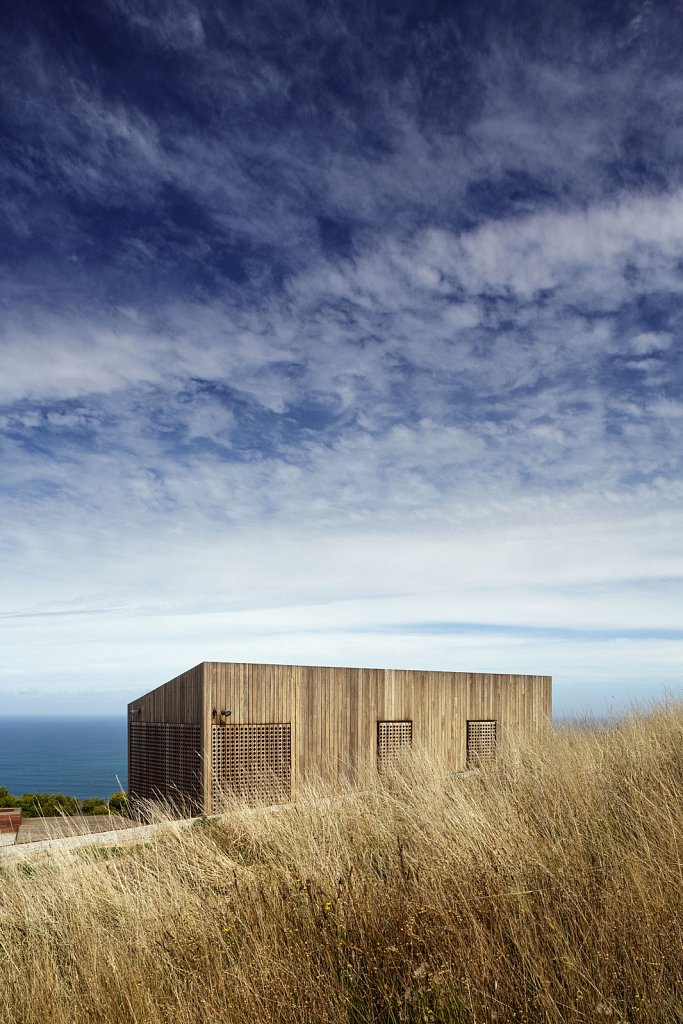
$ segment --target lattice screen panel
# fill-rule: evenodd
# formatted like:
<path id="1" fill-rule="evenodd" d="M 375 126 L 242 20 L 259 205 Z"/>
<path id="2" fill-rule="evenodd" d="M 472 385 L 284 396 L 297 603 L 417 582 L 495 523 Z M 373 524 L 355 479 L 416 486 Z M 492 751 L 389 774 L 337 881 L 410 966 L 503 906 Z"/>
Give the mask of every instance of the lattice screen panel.
<path id="1" fill-rule="evenodd" d="M 133 799 L 155 799 L 164 798 L 173 802 L 181 810 L 193 811 L 201 807 L 202 791 L 200 744 L 200 729 L 199 725 L 130 721 L 130 747 L 129 792 Z"/>
<path id="2" fill-rule="evenodd" d="M 467 721 L 467 768 L 472 768 L 493 762 L 496 757 L 497 724 L 495 720 Z"/>
<path id="3" fill-rule="evenodd" d="M 412 747 L 412 721 L 379 721 L 378 726 L 378 737 L 377 750 L 378 768 L 382 770 L 397 763 L 403 753 Z"/>
<path id="4" fill-rule="evenodd" d="M 212 727 L 212 792 L 214 809 L 218 808 L 223 800 L 235 797 L 254 803 L 264 802 L 271 803 L 285 802 L 291 800 L 291 727 L 289 723 L 282 724 L 218 725 Z"/>

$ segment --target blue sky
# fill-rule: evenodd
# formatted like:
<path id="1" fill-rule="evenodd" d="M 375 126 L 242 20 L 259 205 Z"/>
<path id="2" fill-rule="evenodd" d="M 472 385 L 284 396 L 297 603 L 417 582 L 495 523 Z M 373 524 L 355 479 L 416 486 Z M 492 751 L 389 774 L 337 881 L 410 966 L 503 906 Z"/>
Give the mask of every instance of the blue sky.
<path id="1" fill-rule="evenodd" d="M 136 0 L 5 4 L 2 11 L 0 361 L 0 711 L 115 712 L 136 695 L 203 659 L 376 665 L 553 674 L 558 711 L 596 711 L 680 691 L 683 661 L 683 302 L 683 18 L 673 3 L 302 3 L 297 0 L 226 4 Z"/>

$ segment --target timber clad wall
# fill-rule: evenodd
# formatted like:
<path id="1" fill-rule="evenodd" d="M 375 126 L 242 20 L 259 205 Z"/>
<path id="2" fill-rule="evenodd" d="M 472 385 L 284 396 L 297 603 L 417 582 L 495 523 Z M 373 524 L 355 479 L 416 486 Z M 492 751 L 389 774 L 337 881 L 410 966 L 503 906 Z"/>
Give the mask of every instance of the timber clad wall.
<path id="1" fill-rule="evenodd" d="M 167 799 L 180 806 L 190 815 L 201 809 L 203 802 L 203 780 L 200 726 L 191 724 L 137 721 L 131 720 L 129 724 L 129 789 L 140 799 Z"/>
<path id="2" fill-rule="evenodd" d="M 128 766 L 129 792 L 134 800 L 164 799 L 172 802 L 185 812 L 196 813 L 204 808 L 204 773 L 202 752 L 204 748 L 203 725 L 203 665 L 199 665 L 150 692 L 128 706 Z"/>
<path id="3" fill-rule="evenodd" d="M 180 795 L 209 814 L 231 795 L 278 800 L 294 798 L 299 781 L 314 775 L 326 778 L 351 777 L 396 755 L 396 744 L 426 748 L 445 758 L 457 770 L 463 770 L 478 757 L 490 757 L 509 735 L 530 736 L 539 732 L 551 715 L 551 677 L 535 676 L 204 662 L 129 704 L 129 787 L 132 799 Z M 149 728 L 149 726 L 194 726 L 186 730 Z"/>

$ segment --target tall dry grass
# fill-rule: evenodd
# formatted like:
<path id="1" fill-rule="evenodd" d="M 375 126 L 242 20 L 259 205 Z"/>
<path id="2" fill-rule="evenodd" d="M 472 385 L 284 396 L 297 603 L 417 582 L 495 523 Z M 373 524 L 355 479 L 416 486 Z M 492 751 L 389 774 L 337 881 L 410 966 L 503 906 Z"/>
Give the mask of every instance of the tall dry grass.
<path id="1" fill-rule="evenodd" d="M 0 1019 L 7 1024 L 125 1022 L 359 1022 L 635 1022 L 683 1022 L 683 706 L 673 705 L 605 727 L 556 728 L 534 748 L 510 750 L 496 767 L 470 779 L 456 778 L 441 765 L 415 755 L 395 774 L 362 793 L 310 793 L 307 801 L 278 813 L 238 808 L 224 819 L 202 822 L 189 831 L 170 830 L 139 847 L 102 850 L 87 848 L 17 863 L 0 860 Z"/>

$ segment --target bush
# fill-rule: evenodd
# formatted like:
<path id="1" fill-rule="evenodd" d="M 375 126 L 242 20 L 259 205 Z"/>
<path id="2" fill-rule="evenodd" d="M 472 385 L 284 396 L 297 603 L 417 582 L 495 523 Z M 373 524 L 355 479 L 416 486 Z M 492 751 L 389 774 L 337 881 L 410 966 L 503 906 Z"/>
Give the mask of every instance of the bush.
<path id="1" fill-rule="evenodd" d="M 101 797 L 94 797 L 83 800 L 80 804 L 80 813 L 84 815 L 105 815 L 109 813 L 109 809 L 107 804 Z"/>
<path id="2" fill-rule="evenodd" d="M 0 786 L 0 807 L 19 807 L 19 802 L 4 786 Z"/>
<path id="3" fill-rule="evenodd" d="M 108 802 L 109 809 L 111 813 L 115 813 L 123 815 L 127 815 L 128 811 L 128 802 L 127 793 L 120 791 L 113 794 L 110 798 Z"/>
<path id="4" fill-rule="evenodd" d="M 76 815 L 79 811 L 79 801 L 75 798 L 60 793 L 56 794 L 40 793 L 26 793 L 17 799 L 24 817 L 50 817 L 64 815 Z"/>
<path id="5" fill-rule="evenodd" d="M 111 812 L 125 814 L 128 808 L 126 793 L 117 791 L 108 801 L 100 797 L 93 797 L 82 800 L 60 793 L 56 794 L 40 793 L 26 793 L 17 798 L 4 786 L 0 786 L 0 807 L 12 807 L 21 808 L 24 817 L 53 817 L 65 815 L 105 815 Z"/>

